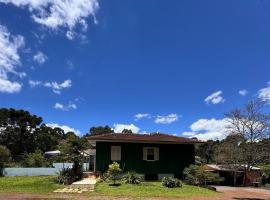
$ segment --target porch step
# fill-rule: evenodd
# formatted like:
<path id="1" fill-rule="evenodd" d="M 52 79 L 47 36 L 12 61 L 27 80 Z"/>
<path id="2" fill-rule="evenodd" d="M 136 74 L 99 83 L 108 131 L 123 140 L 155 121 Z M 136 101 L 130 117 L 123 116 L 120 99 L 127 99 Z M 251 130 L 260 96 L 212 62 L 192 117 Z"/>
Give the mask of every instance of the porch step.
<path id="1" fill-rule="evenodd" d="M 94 172 L 90 171 L 88 172 L 83 172 L 83 178 L 88 178 L 95 179 L 96 177 Z"/>
<path id="2" fill-rule="evenodd" d="M 68 187 L 71 188 L 76 188 L 83 189 L 94 190 L 96 182 L 96 180 L 94 179 L 89 178 L 85 178 L 81 180 L 73 183 Z"/>

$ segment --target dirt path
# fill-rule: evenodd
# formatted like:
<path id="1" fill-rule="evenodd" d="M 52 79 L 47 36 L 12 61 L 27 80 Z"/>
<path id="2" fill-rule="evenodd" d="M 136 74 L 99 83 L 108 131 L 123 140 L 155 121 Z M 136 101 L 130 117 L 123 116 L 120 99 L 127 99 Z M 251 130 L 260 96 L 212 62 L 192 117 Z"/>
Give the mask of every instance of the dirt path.
<path id="1" fill-rule="evenodd" d="M 217 191 L 221 192 L 215 197 L 201 197 L 182 199 L 180 200 L 270 200 L 270 190 L 261 189 L 253 188 L 237 188 L 231 187 L 217 186 Z M 84 195 L 80 194 L 76 195 L 72 194 L 51 194 L 46 196 L 42 195 L 22 194 L 1 194 L 0 192 L 0 200 L 66 200 L 70 199 L 79 200 L 130 200 L 133 198 L 128 198 L 122 197 L 124 198 L 114 197 L 116 198 L 111 197 L 97 196 L 92 196 L 85 194 Z M 147 198 L 147 200 L 165 200 L 165 198 Z"/>

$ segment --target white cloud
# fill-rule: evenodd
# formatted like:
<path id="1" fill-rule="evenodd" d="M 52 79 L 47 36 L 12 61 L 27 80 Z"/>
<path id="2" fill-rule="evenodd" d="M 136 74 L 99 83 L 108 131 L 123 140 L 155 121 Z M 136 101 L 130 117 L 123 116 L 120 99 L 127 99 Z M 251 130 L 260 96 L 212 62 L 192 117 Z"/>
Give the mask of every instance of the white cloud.
<path id="1" fill-rule="evenodd" d="M 72 31 L 68 31 L 66 32 L 66 36 L 69 40 L 73 40 L 75 36 L 75 33 Z"/>
<path id="2" fill-rule="evenodd" d="M 176 114 L 171 114 L 163 116 L 160 115 L 156 116 L 155 123 L 160 124 L 170 124 L 178 120 L 179 116 Z"/>
<path id="3" fill-rule="evenodd" d="M 135 121 L 142 120 L 140 119 L 146 118 L 150 119 L 151 118 L 151 114 L 147 113 L 139 113 L 135 115 L 134 118 Z"/>
<path id="4" fill-rule="evenodd" d="M 206 97 L 204 101 L 208 104 L 210 103 L 215 104 L 221 103 L 225 102 L 225 99 L 220 95 L 222 95 L 222 91 L 218 91 L 213 93 L 212 94 L 207 97 Z"/>
<path id="5" fill-rule="evenodd" d="M 140 130 L 141 129 L 133 124 L 115 124 L 113 125 L 114 127 L 114 132 L 119 133 L 120 133 L 125 129 L 132 130 L 133 133 L 138 133 Z"/>
<path id="6" fill-rule="evenodd" d="M 44 86 L 47 87 L 52 88 L 54 93 L 60 94 L 62 89 L 68 88 L 72 86 L 72 84 L 71 80 L 68 79 L 61 83 L 53 82 L 48 82 L 44 83 Z"/>
<path id="7" fill-rule="evenodd" d="M 28 82 L 31 88 L 32 86 L 32 88 L 42 85 L 42 82 L 40 81 L 29 80 L 29 82 Z"/>
<path id="8" fill-rule="evenodd" d="M 6 27 L 0 24 L 0 80 L 1 78 L 0 92 L 7 93 L 11 93 L 18 92 L 21 90 L 22 84 L 19 83 L 15 81 L 10 80 L 9 78 L 9 74 L 12 74 L 18 76 L 19 78 L 23 78 L 27 74 L 23 72 L 18 72 L 16 68 L 21 65 L 20 57 L 18 53 L 19 49 L 23 47 L 25 43 L 24 41 L 24 37 L 20 35 L 16 35 L 16 36 L 10 34 Z"/>
<path id="9" fill-rule="evenodd" d="M 246 96 L 248 93 L 249 92 L 245 89 L 241 89 L 243 90 L 239 90 L 238 94 L 239 92 L 239 95 L 243 96 Z"/>
<path id="10" fill-rule="evenodd" d="M 59 94 L 60 94 L 62 89 L 70 88 L 72 85 L 72 81 L 69 79 L 66 80 L 61 83 L 58 83 L 54 81 L 52 82 L 45 82 L 32 80 L 28 80 L 30 81 L 28 82 L 30 86 L 31 87 L 33 88 L 39 86 L 43 86 L 49 88 L 51 88 L 54 93 Z"/>
<path id="11" fill-rule="evenodd" d="M 42 52 L 38 51 L 33 57 L 33 60 L 39 63 L 40 64 L 44 64 L 42 63 L 46 62 L 47 58 L 48 59 L 46 55 Z"/>
<path id="12" fill-rule="evenodd" d="M 56 104 L 55 102 L 54 108 L 58 110 L 67 111 L 73 110 L 77 109 L 77 105 L 75 103 L 71 102 L 70 102 L 66 105 L 62 104 L 57 102 Z"/>
<path id="13" fill-rule="evenodd" d="M 56 128 L 57 127 L 63 129 L 65 133 L 69 132 L 73 132 L 77 135 L 80 135 L 81 134 L 80 131 L 70 127 L 66 125 L 60 125 L 56 123 L 49 123 L 45 125 L 49 126 L 47 127 Z"/>
<path id="14" fill-rule="evenodd" d="M 17 82 L 12 82 L 8 80 L 4 79 L 3 80 L 0 76 L 0 92 L 5 93 L 15 93 L 20 92 L 21 88 L 22 88 L 22 84 L 21 84 Z"/>
<path id="15" fill-rule="evenodd" d="M 229 124 L 228 119 L 224 118 L 219 120 L 213 118 L 211 119 L 200 119 L 193 123 L 190 127 L 191 131 L 182 133 L 182 135 L 190 137 L 196 137 L 201 140 L 211 140 L 209 139 L 216 140 L 220 140 L 225 138 L 228 134 L 227 128 L 226 128 Z"/>
<path id="16" fill-rule="evenodd" d="M 266 101 L 270 101 L 270 82 L 268 82 L 268 86 L 259 90 L 258 92 L 258 96 L 261 100 Z"/>
<path id="17" fill-rule="evenodd" d="M 95 17 L 96 13 L 99 8 L 98 0 L 0 0 L 0 2 L 8 4 L 9 2 L 15 6 L 22 8 L 28 8 L 32 18 L 35 22 L 51 29 L 56 30 L 62 27 L 66 28 L 70 31 L 73 31 L 78 25 L 80 28 L 84 33 L 87 29 L 87 17 L 92 16 L 95 23 L 97 23 Z"/>

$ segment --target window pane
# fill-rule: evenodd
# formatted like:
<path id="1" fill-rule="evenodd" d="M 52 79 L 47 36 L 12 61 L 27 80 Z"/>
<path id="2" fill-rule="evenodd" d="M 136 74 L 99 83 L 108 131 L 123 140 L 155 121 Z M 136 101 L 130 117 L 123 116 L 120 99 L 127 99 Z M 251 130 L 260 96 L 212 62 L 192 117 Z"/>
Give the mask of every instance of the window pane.
<path id="1" fill-rule="evenodd" d="M 111 146 L 111 160 L 114 161 L 120 161 L 121 159 L 121 146 Z"/>

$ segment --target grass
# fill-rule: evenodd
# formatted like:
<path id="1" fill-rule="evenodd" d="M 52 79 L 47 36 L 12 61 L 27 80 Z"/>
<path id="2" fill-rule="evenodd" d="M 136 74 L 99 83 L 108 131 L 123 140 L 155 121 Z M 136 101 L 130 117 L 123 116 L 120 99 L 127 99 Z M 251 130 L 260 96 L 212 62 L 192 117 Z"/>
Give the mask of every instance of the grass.
<path id="1" fill-rule="evenodd" d="M 158 197 L 175 198 L 179 198 L 194 197 L 198 196 L 203 197 L 209 197 L 217 195 L 218 193 L 204 188 L 183 184 L 183 188 L 166 188 L 162 186 L 161 182 L 144 182 L 138 185 L 124 184 L 124 183 L 119 186 L 110 186 L 108 183 L 104 182 L 99 182 L 96 186 L 96 191 L 94 192 L 100 195 L 110 196 L 123 197 L 136 197 L 140 198 L 145 197 Z"/>
<path id="2" fill-rule="evenodd" d="M 117 186 L 111 186 L 106 182 L 98 182 L 96 186 L 95 192 L 91 192 L 83 194 L 80 194 L 84 197 L 112 196 L 117 197 L 143 198 L 150 197 L 180 198 L 193 197 L 199 196 L 202 197 L 211 197 L 219 193 L 207 189 L 189 185 L 183 184 L 183 188 L 166 188 L 161 185 L 161 182 L 144 182 L 138 185 L 134 185 L 122 183 L 121 185 Z M 55 177 L 51 176 L 38 176 L 34 177 L 26 176 L 24 177 L 0 177 L 0 193 L 16 193 L 39 194 L 44 195 L 51 194 L 50 197 L 56 197 L 52 192 L 55 190 L 64 186 L 54 183 Z"/>
<path id="3" fill-rule="evenodd" d="M 24 176 L 22 177 L 0 177 L 0 193 L 28 193 L 45 194 L 50 193 L 59 188 L 64 187 L 54 182 L 55 178 L 54 176 Z"/>

